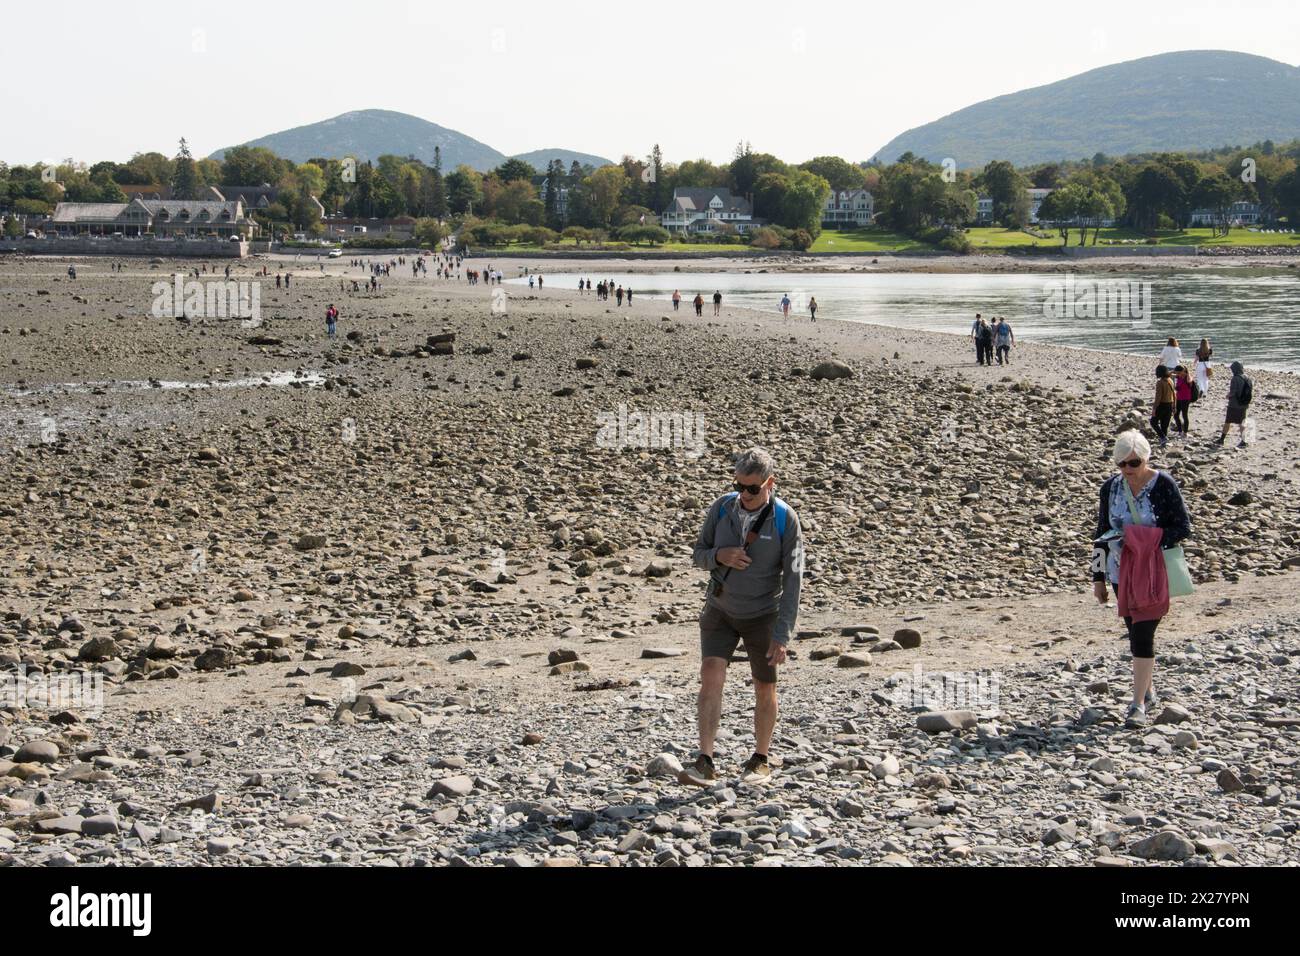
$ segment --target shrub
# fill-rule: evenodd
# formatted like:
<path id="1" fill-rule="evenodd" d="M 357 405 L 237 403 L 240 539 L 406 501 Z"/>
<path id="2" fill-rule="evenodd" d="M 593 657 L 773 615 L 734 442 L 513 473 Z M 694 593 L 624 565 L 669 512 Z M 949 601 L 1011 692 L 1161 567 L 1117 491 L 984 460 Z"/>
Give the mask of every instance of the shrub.
<path id="1" fill-rule="evenodd" d="M 771 250 L 778 249 L 781 245 L 781 238 L 774 229 L 767 227 L 761 227 L 753 231 L 750 243 L 751 247 L 760 249 Z"/>

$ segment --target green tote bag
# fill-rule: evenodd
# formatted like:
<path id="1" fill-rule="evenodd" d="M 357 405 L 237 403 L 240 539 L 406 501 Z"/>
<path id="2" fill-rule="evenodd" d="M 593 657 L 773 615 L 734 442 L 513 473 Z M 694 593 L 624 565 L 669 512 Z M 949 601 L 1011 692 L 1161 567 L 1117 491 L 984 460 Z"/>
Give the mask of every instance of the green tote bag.
<path id="1" fill-rule="evenodd" d="M 1194 592 L 1194 585 L 1191 578 L 1184 551 L 1180 544 L 1162 551 L 1167 573 L 1169 596 L 1173 598 L 1191 596 Z M 1133 495 L 1126 481 L 1121 475 L 1120 479 L 1134 523 L 1141 525 L 1142 521 Z"/>

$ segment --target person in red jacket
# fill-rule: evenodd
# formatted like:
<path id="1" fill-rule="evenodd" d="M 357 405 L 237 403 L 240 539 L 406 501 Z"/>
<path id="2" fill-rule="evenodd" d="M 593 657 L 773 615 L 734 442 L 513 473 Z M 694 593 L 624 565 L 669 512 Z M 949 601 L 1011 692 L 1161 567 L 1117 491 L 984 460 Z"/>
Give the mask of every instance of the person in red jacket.
<path id="1" fill-rule="evenodd" d="M 1137 524 L 1161 529 L 1160 549 L 1171 548 L 1190 535 L 1190 518 L 1179 487 L 1171 474 L 1150 467 L 1151 446 L 1139 430 L 1131 429 L 1121 433 L 1116 440 L 1113 458 L 1121 472 L 1103 483 L 1100 492 L 1092 565 L 1095 598 L 1104 606 L 1108 599 L 1107 581 L 1119 594 L 1120 578 L 1120 556 L 1124 549 L 1124 530 L 1131 525 Z M 1153 684 L 1155 662 L 1154 641 L 1159 619 L 1140 620 L 1141 614 L 1124 617 L 1133 660 L 1133 697 L 1125 719 L 1128 727 L 1145 727 L 1148 711 L 1158 703 Z"/>

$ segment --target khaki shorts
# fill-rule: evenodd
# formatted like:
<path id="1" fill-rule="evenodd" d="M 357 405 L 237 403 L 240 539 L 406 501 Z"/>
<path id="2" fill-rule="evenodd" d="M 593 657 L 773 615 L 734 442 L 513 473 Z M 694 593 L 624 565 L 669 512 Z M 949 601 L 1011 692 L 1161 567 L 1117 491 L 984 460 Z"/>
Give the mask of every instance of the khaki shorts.
<path id="1" fill-rule="evenodd" d="M 773 684 L 777 682 L 776 668 L 767 659 L 778 614 L 774 612 L 759 618 L 745 619 L 734 619 L 710 604 L 706 605 L 699 618 L 701 637 L 701 658 L 721 658 L 729 662 L 739 642 L 743 640 L 754 680 L 758 682 Z"/>

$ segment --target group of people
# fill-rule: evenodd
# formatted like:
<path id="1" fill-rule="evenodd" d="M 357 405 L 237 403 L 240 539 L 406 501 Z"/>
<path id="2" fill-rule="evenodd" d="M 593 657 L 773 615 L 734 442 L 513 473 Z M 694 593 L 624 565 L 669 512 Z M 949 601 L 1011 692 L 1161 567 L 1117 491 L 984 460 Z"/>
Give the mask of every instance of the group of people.
<path id="1" fill-rule="evenodd" d="M 1190 407 L 1209 394 L 1214 373 L 1211 361 L 1213 350 L 1207 337 L 1202 339 L 1189 369 L 1177 339 L 1171 336 L 1161 353 L 1155 372 L 1157 381 L 1150 423 L 1162 449 L 1167 446 L 1171 424 L 1176 438 L 1186 441 L 1190 433 Z M 1234 361 L 1230 366 L 1232 377 L 1228 389 L 1228 405 L 1225 420 L 1216 444 L 1224 446 L 1233 426 L 1240 429 L 1239 448 L 1248 445 L 1247 422 L 1254 391 L 1253 381 L 1246 375 L 1242 362 Z"/>
<path id="2" fill-rule="evenodd" d="M 784 317 L 789 318 L 793 303 L 788 294 L 784 294 L 779 304 Z M 816 314 L 818 307 L 815 297 L 810 297 L 808 305 L 811 321 L 816 322 Z"/>
<path id="3" fill-rule="evenodd" d="M 998 366 L 1010 365 L 1010 353 L 1015 344 L 1014 332 L 1004 318 L 994 317 L 992 324 L 977 313 L 969 336 L 975 343 L 978 364 L 990 367 L 994 364 L 995 349 Z"/>
<path id="4" fill-rule="evenodd" d="M 483 270 L 465 270 L 465 278 L 468 285 L 478 285 L 481 279 L 485 284 L 500 284 L 503 280 L 503 273 L 499 270 L 494 270 L 489 266 Z M 533 277 L 529 276 L 530 289 L 533 284 Z M 537 276 L 538 283 L 540 288 L 541 277 Z"/>
<path id="5" fill-rule="evenodd" d="M 800 516 L 775 493 L 776 463 L 767 451 L 754 447 L 735 459 L 731 487 L 708 507 L 693 552 L 693 564 L 710 577 L 698 623 L 701 659 L 697 704 L 698 752 L 677 777 L 682 784 L 708 788 L 719 776 L 715 750 L 728 667 L 738 646 L 743 643 L 754 690 L 754 751 L 739 769 L 743 781 L 765 778 L 771 774 L 770 750 L 778 713 L 777 676 L 796 628 L 805 558 Z M 1113 592 L 1131 652 L 1132 686 L 1124 722 L 1129 729 L 1144 728 L 1159 700 L 1155 686 L 1155 635 L 1174 598 L 1190 594 L 1194 586 L 1180 544 L 1191 535 L 1191 517 L 1174 476 L 1151 466 L 1152 448 L 1140 430 L 1134 426 L 1120 433 L 1111 452 L 1117 471 L 1100 485 L 1091 565 L 1094 597 L 1104 607 Z"/>

